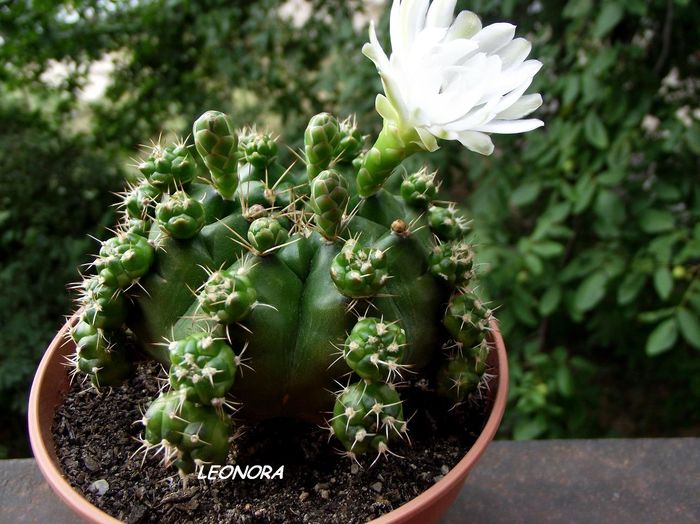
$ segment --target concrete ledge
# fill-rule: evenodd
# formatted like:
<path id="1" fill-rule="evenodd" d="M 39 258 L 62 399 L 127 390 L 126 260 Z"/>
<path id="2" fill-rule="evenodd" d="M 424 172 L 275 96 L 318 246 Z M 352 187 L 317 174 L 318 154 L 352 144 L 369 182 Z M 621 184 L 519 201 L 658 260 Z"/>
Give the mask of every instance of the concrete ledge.
<path id="1" fill-rule="evenodd" d="M 681 439 L 589 440 L 510 442 L 502 441 L 493 443 L 468 480 L 460 495 L 443 520 L 443 524 L 482 523 L 643 523 L 700 523 L 700 438 Z M 29 523 L 74 524 L 76 519 L 53 494 L 43 480 L 32 458 L 0 461 L 0 524 Z"/>

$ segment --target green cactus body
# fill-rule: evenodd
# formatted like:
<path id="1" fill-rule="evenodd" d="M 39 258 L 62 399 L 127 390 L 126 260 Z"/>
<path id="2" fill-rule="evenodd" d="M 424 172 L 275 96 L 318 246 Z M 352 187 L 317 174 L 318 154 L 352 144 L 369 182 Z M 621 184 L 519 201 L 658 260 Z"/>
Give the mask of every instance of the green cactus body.
<path id="1" fill-rule="evenodd" d="M 290 416 L 319 422 L 330 409 L 335 410 L 330 427 L 349 453 L 357 456 L 365 451 L 387 453 L 391 444 L 407 431 L 397 380 L 432 372 L 451 360 L 442 353 L 443 344 L 458 343 L 470 350 L 481 343 L 483 335 L 468 334 L 461 318 L 472 312 L 479 328 L 490 318 L 483 305 L 455 288 L 468 265 L 462 248 L 442 248 L 426 209 L 401 193 L 399 176 L 370 195 L 363 193 L 361 162 L 379 162 L 371 151 L 363 158 L 355 144 L 359 135 L 326 116 L 314 120 L 307 131 L 307 157 L 317 160 L 314 174 L 302 165 L 284 168 L 277 157 L 253 153 L 249 135 L 233 153 L 234 133 L 229 119 L 208 112 L 195 122 L 195 144 L 211 174 L 211 182 L 197 180 L 176 188 L 164 183 L 157 203 L 148 206 L 144 221 L 152 223 L 147 237 L 125 232 L 105 243 L 95 264 L 101 284 L 126 294 L 127 324 L 142 348 L 170 369 L 171 390 L 155 400 L 145 415 L 145 446 L 166 446 L 170 459 L 186 474 L 200 461 L 223 461 L 231 423 L 223 409 L 233 397 L 241 406 L 238 416 L 253 421 L 276 416 Z M 192 215 L 185 209 L 164 210 L 170 202 L 198 202 L 197 222 L 185 236 L 165 228 L 173 216 Z M 117 330 L 117 316 L 103 325 L 104 337 L 96 336 L 101 328 L 80 325 L 89 341 L 77 344 L 103 351 L 108 338 Z M 222 173 L 238 177 L 233 195 L 222 192 L 215 177 Z M 337 395 L 330 392 L 337 380 L 351 372 L 359 380 Z M 459 258 L 454 278 L 444 278 L 444 264 L 436 255 Z M 292 197 L 281 198 L 280 186 L 287 183 Z M 457 228 L 453 242 L 461 247 L 463 229 Z M 476 367 L 476 355 L 465 350 L 464 356 Z"/>

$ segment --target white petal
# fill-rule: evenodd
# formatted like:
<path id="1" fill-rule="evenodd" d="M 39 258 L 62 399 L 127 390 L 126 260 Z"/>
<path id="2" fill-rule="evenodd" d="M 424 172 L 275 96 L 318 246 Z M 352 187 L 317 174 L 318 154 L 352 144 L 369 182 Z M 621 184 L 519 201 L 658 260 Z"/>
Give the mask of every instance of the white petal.
<path id="1" fill-rule="evenodd" d="M 458 134 L 458 138 L 459 142 L 470 150 L 485 155 L 491 155 L 494 149 L 494 146 L 489 136 L 483 133 L 472 131 L 466 131 Z"/>
<path id="2" fill-rule="evenodd" d="M 380 73 L 380 77 L 382 81 L 383 86 L 386 97 L 390 103 L 398 113 L 400 119 L 404 119 L 408 117 L 410 110 L 406 105 L 405 100 L 401 92 L 400 83 L 389 71 Z"/>
<path id="3" fill-rule="evenodd" d="M 433 152 L 440 148 L 439 147 L 436 139 L 429 131 L 424 128 L 419 127 L 415 129 L 420 138 L 421 142 L 420 146 L 428 152 Z"/>
<path id="4" fill-rule="evenodd" d="M 434 53 L 430 57 L 431 65 L 435 67 L 444 68 L 464 62 L 472 53 L 478 49 L 478 45 L 474 41 L 465 39 L 458 39 L 444 44 Z"/>
<path id="5" fill-rule="evenodd" d="M 504 70 L 521 64 L 526 59 L 530 52 L 532 47 L 530 42 L 523 38 L 517 38 L 499 50 L 498 53 L 502 60 Z"/>
<path id="6" fill-rule="evenodd" d="M 513 120 L 521 118 L 533 112 L 542 105 L 542 98 L 539 93 L 532 94 L 523 96 L 507 109 L 499 113 L 496 118 L 499 119 L 509 119 Z"/>
<path id="7" fill-rule="evenodd" d="M 503 72 L 497 80 L 491 84 L 486 92 L 486 96 L 492 96 L 503 95 L 517 88 L 525 82 L 531 82 L 532 78 L 539 70 L 542 67 L 542 63 L 536 60 L 527 60 L 520 65 L 513 69 Z"/>
<path id="8" fill-rule="evenodd" d="M 429 4 L 429 0 L 404 0 L 401 4 L 400 21 L 401 19 L 401 30 L 404 40 L 405 50 L 408 51 L 410 45 L 416 38 L 418 34 L 425 26 L 425 19 Z"/>
<path id="9" fill-rule="evenodd" d="M 526 132 L 543 126 L 545 123 L 538 119 L 527 119 L 525 120 L 495 120 L 485 125 L 474 128 L 475 130 L 487 133 L 512 134 Z"/>
<path id="10" fill-rule="evenodd" d="M 451 40 L 461 38 L 470 38 L 481 30 L 482 26 L 480 19 L 476 14 L 470 11 L 461 11 L 451 26 L 446 37 L 446 40 Z"/>
<path id="11" fill-rule="evenodd" d="M 515 26 L 507 23 L 495 23 L 484 28 L 473 36 L 473 40 L 477 42 L 481 51 L 491 54 L 494 53 L 512 41 L 515 33 Z"/>
<path id="12" fill-rule="evenodd" d="M 405 45 L 401 30 L 401 0 L 394 0 L 392 6 L 390 16 L 390 38 L 392 53 L 392 55 L 397 54 L 403 54 L 405 49 Z"/>
<path id="13" fill-rule="evenodd" d="M 429 9 L 426 20 L 426 27 L 449 27 L 454 18 L 454 11 L 457 0 L 434 0 Z"/>
<path id="14" fill-rule="evenodd" d="M 517 102 L 521 98 L 524 93 L 529 87 L 533 79 L 529 78 L 522 83 L 515 89 L 502 97 L 497 105 L 494 109 L 494 113 L 499 114 L 507 110 Z"/>
<path id="15" fill-rule="evenodd" d="M 371 22 L 369 32 L 370 42 L 363 45 L 362 49 L 362 53 L 373 61 L 379 70 L 385 70 L 389 68 L 389 60 L 380 44 L 378 40 L 373 22 Z"/>
<path id="16" fill-rule="evenodd" d="M 398 122 L 399 118 L 399 114 L 386 97 L 382 94 L 378 94 L 375 100 L 375 106 L 376 110 L 384 120 L 394 123 Z"/>

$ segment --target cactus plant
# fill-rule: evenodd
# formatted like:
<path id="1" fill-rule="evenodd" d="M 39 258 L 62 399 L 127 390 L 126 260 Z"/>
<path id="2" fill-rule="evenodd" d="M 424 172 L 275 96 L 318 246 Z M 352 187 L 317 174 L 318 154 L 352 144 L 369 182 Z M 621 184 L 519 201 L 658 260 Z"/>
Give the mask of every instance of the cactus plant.
<path id="1" fill-rule="evenodd" d="M 127 329 L 145 352 L 169 369 L 168 388 L 145 410 L 143 449 L 159 448 L 184 476 L 200 466 L 224 462 L 232 430 L 231 407 L 238 404 L 237 419 L 252 421 L 281 416 L 323 420 L 351 458 L 370 453 L 385 457 L 409 432 L 400 388 L 411 380 L 432 383 L 436 391 L 456 403 L 465 402 L 485 383 L 493 313 L 474 292 L 474 255 L 468 241 L 469 221 L 456 204 L 437 199 L 436 175 L 424 169 L 406 174 L 395 169 L 402 160 L 419 150 L 437 150 L 437 139 L 458 139 L 472 150 L 490 154 L 488 131 L 529 130 L 542 124 L 537 120 L 516 120 L 538 107 L 539 94 L 521 98 L 539 64 L 526 61 L 524 72 L 515 69 L 525 58 L 520 40 L 505 61 L 492 59 L 495 77 L 459 103 L 459 115 L 444 109 L 458 100 L 454 85 L 465 87 L 481 80 L 460 81 L 464 61 L 482 44 L 480 21 L 471 13 L 462 14 L 448 31 L 455 2 L 436 1 L 420 13 L 412 2 L 393 2 L 392 31 L 397 20 L 418 16 L 415 24 L 402 24 L 392 36 L 405 43 L 415 36 L 405 28 L 429 26 L 425 42 L 437 58 L 432 71 L 443 82 L 427 82 L 418 98 L 400 80 L 414 77 L 399 69 L 410 63 L 410 55 L 388 60 L 372 29 L 364 51 L 378 66 L 387 93 L 376 100 L 385 125 L 374 144 L 365 151 L 363 137 L 352 118 L 340 122 L 328 112 L 312 117 L 304 134 L 303 164 L 282 165 L 282 149 L 271 135 L 248 128 L 237 132 L 229 115 L 209 110 L 194 122 L 192 143 L 156 144 L 138 166 L 143 178 L 123 196 L 124 218 L 114 237 L 103 242 L 78 300 L 79 320 L 70 332 L 77 348 L 73 366 L 98 388 L 115 384 L 130 371 L 131 357 L 118 342 Z M 508 23 L 483 30 L 498 43 L 475 54 L 475 65 L 513 39 Z M 427 111 L 412 106 L 425 95 Z M 416 43 L 412 48 L 420 59 L 424 50 Z M 332 394 L 335 383 L 345 385 Z"/>
<path id="2" fill-rule="evenodd" d="M 133 332 L 142 350 L 169 368 L 169 388 L 144 412 L 144 446 L 166 448 L 164 455 L 186 475 L 198 464 L 223 461 L 232 427 L 227 407 L 240 402 L 239 417 L 252 420 L 286 415 L 318 421 L 326 411 L 329 428 L 353 457 L 370 451 L 382 455 L 408 431 L 400 397 L 401 384 L 415 377 L 434 376 L 436 388 L 458 403 L 465 400 L 484 378 L 482 361 L 466 350 L 457 357 L 442 346 L 487 344 L 490 313 L 461 298 L 472 281 L 472 252 L 465 238 L 467 226 L 455 206 L 436 202 L 434 176 L 422 171 L 397 180 L 370 198 L 359 197 L 355 180 L 360 134 L 328 113 L 312 118 L 306 133 L 307 168 L 285 168 L 277 162 L 278 147 L 268 135 L 247 135 L 240 141 L 227 116 L 210 110 L 194 123 L 194 146 L 156 146 L 144 163 L 151 165 L 160 151 L 172 151 L 194 163 L 194 148 L 202 161 L 196 174 L 154 186 L 155 171 L 147 170 L 142 181 L 124 195 L 124 219 L 115 237 L 105 241 L 94 263 L 96 274 L 85 279 L 79 299 L 80 321 L 71 332 L 78 345 L 75 365 L 99 387 L 115 384 L 129 372 L 129 358 L 114 341 L 125 328 Z M 350 380 L 337 394 L 329 393 L 336 381 Z M 279 198 L 274 190 L 287 181 L 290 189 Z M 461 324 L 461 316 L 474 309 L 472 321 Z M 242 374 L 243 348 L 247 365 L 255 371 Z M 458 394 L 448 386 L 451 379 L 460 383 Z"/>

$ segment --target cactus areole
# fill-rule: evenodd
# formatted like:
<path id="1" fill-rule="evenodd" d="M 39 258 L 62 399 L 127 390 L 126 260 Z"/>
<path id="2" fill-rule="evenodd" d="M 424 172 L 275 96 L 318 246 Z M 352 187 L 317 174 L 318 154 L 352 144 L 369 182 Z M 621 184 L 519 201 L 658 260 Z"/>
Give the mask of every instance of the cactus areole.
<path id="1" fill-rule="evenodd" d="M 193 122 L 192 143 L 158 144 L 149 150 L 139 167 L 141 179 L 123 194 L 122 219 L 113 238 L 104 241 L 93 264 L 94 272 L 81 284 L 78 300 L 80 319 L 69 334 L 76 343 L 74 368 L 99 388 L 117 384 L 131 371 L 133 358 L 118 341 L 129 330 L 145 353 L 160 361 L 168 371 L 168 386 L 143 412 L 143 449 L 157 448 L 185 476 L 199 465 L 224 464 L 236 423 L 281 416 L 323 421 L 351 458 L 364 454 L 385 455 L 409 430 L 401 398 L 401 384 L 421 380 L 459 404 L 484 385 L 492 312 L 474 293 L 473 251 L 466 239 L 469 223 L 457 205 L 437 199 L 436 175 L 424 169 L 412 174 L 396 168 L 408 155 L 425 147 L 425 135 L 386 105 L 392 101 L 380 96 L 378 108 L 385 118 L 384 130 L 369 150 L 351 118 L 341 122 L 326 112 L 312 117 L 304 134 L 304 152 L 294 164 L 281 165 L 278 144 L 270 135 L 236 129 L 229 115 L 209 110 Z M 422 23 L 449 25 L 454 2 L 435 1 Z M 491 91 L 493 111 L 519 100 L 506 92 Z M 491 38 L 508 38 L 508 30 L 488 32 Z M 412 2 L 394 2 L 394 10 L 409 9 Z M 373 48 L 386 86 L 384 63 Z M 472 41 L 465 32 L 465 48 L 473 50 Z M 513 110 L 513 119 L 528 109 Z M 505 83 L 514 91 L 522 85 Z"/>

